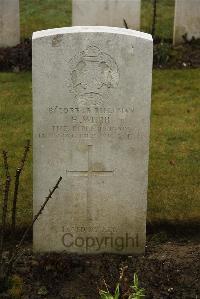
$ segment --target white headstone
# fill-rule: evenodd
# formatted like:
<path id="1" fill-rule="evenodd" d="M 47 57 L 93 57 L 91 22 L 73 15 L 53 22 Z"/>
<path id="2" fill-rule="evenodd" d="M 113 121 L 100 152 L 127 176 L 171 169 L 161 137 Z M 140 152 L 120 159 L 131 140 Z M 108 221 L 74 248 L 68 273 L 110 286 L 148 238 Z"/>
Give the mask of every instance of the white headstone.
<path id="1" fill-rule="evenodd" d="M 174 44 L 179 44 L 184 42 L 183 35 L 187 34 L 187 40 L 191 40 L 193 36 L 195 38 L 200 38 L 200 0 L 176 0 L 175 5 L 175 9 L 174 30 L 174 39 L 173 37 Z"/>
<path id="2" fill-rule="evenodd" d="M 124 253 L 140 253 L 144 251 L 145 243 L 149 142 L 152 64 L 152 39 L 150 35 L 135 31 L 125 29 L 106 27 L 71 27 L 41 31 L 33 34 L 33 103 L 34 131 L 33 135 L 34 149 L 34 213 L 36 213 L 59 176 L 63 177 L 60 187 L 44 211 L 34 228 L 34 249 L 38 251 L 63 251 L 85 253 L 113 252 Z"/>
<path id="3" fill-rule="evenodd" d="M 73 0 L 72 5 L 72 22 L 73 26 L 102 26 L 121 27 L 125 27 L 124 20 L 127 22 L 128 28 L 138 30 L 140 29 L 140 14 L 141 0 Z"/>
<path id="4" fill-rule="evenodd" d="M 0 0 L 0 47 L 9 47 L 16 46 L 20 41 L 20 33 L 19 12 L 19 0 Z"/>

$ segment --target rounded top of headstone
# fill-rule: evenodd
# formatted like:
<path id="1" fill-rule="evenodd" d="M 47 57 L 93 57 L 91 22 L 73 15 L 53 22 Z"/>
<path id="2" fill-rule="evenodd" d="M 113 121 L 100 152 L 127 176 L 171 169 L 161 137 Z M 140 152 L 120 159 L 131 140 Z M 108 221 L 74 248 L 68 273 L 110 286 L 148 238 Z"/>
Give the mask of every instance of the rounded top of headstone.
<path id="1" fill-rule="evenodd" d="M 139 38 L 147 40 L 152 41 L 152 37 L 150 34 L 134 30 L 116 27 L 98 26 L 72 26 L 74 27 L 69 27 L 57 28 L 45 30 L 38 31 L 33 33 L 32 40 L 37 39 L 49 36 L 52 36 L 62 34 L 83 33 L 107 33 L 124 35 L 133 36 L 137 38 Z"/>

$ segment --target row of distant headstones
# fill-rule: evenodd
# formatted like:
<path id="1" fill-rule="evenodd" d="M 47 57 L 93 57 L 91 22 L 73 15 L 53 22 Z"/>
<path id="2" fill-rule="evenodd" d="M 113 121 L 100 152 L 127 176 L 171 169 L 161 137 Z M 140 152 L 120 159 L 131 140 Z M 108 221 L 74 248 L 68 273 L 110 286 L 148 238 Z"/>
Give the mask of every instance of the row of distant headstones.
<path id="1" fill-rule="evenodd" d="M 140 16 L 141 0 L 123 0 L 119 1 L 115 0 L 83 0 L 73 0 L 72 15 L 72 22 L 73 26 L 103 26 L 124 27 L 124 19 L 130 29 L 140 30 Z M 183 35 L 189 40 L 193 38 L 200 38 L 200 24 L 199 20 L 200 12 L 200 0 L 175 0 L 176 2 L 175 8 L 174 31 L 174 36 L 173 38 L 174 44 L 179 44 L 183 42 Z M 10 1 L 6 0 L 0 0 L 0 47 L 15 46 L 20 42 L 19 8 L 19 0 L 14 0 Z"/>

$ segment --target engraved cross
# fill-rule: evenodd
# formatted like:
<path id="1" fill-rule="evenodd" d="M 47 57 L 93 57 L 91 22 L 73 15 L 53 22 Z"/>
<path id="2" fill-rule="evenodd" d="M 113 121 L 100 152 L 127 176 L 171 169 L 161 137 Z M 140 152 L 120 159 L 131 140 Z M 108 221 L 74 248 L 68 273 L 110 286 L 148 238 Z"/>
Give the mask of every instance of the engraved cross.
<path id="1" fill-rule="evenodd" d="M 92 215 L 93 197 L 91 190 L 91 181 L 92 177 L 97 176 L 110 176 L 114 174 L 114 170 L 109 170 L 111 171 L 105 170 L 97 170 L 93 169 L 92 154 L 92 145 L 88 145 L 88 169 L 86 170 L 67 170 L 67 175 L 75 177 L 87 177 L 87 216 L 88 220 L 92 220 Z"/>
<path id="2" fill-rule="evenodd" d="M 108 176 L 114 173 L 114 172 L 112 169 L 111 171 L 95 170 L 93 169 L 92 156 L 92 145 L 88 145 L 88 170 L 80 171 L 82 170 L 67 170 L 67 174 L 71 174 L 71 176 L 82 176 L 86 177 L 95 176 L 101 175 L 99 176 Z"/>

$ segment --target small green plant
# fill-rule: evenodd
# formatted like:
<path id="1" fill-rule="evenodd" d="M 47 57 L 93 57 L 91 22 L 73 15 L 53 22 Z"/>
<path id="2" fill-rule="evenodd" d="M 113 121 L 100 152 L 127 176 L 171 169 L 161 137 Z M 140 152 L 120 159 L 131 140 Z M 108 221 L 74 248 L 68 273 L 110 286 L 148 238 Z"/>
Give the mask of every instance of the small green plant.
<path id="1" fill-rule="evenodd" d="M 166 43 L 162 42 L 156 45 L 155 44 L 154 51 L 154 65 L 160 66 L 165 65 L 166 65 L 170 58 L 170 45 Z"/>
<path id="2" fill-rule="evenodd" d="M 117 299 L 121 298 L 126 299 L 141 299 L 145 297 L 145 291 L 144 289 L 139 287 L 139 281 L 138 277 L 136 273 L 134 273 L 133 285 L 132 285 L 127 289 L 123 292 L 122 290 L 124 290 L 123 283 L 124 282 L 123 279 L 124 273 L 127 268 L 127 267 L 121 269 L 120 274 L 119 282 L 117 284 L 115 289 L 114 294 L 111 293 L 106 283 L 104 282 L 106 289 L 107 290 L 99 290 L 99 294 L 101 299 Z"/>
<path id="3" fill-rule="evenodd" d="M 10 286 L 9 291 L 8 289 L 8 293 L 12 299 L 20 299 L 22 294 L 23 288 L 23 281 L 19 276 L 15 275 L 11 276 L 9 280 Z"/>
<path id="4" fill-rule="evenodd" d="M 120 293 L 120 284 L 118 283 L 116 287 L 114 295 L 111 294 L 108 289 L 106 291 L 102 290 L 99 291 L 100 297 L 102 299 L 119 299 Z"/>
<path id="5" fill-rule="evenodd" d="M 146 291 L 144 289 L 139 287 L 139 281 L 138 277 L 136 273 L 134 273 L 134 280 L 133 284 L 134 282 L 133 286 L 130 287 L 132 291 L 132 294 L 129 295 L 128 299 L 137 299 L 144 298 L 145 296 L 144 292 Z"/>

